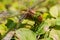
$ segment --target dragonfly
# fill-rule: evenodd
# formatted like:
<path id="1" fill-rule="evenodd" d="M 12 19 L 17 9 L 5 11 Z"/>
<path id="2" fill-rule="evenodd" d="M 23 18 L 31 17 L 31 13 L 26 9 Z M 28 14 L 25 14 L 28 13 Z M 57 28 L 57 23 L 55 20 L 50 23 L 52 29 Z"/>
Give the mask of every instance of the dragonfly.
<path id="1" fill-rule="evenodd" d="M 45 0 L 37 0 L 33 4 L 32 6 L 29 6 L 27 7 L 27 10 L 23 10 L 23 11 L 26 11 L 26 13 L 21 13 L 21 15 L 17 14 L 16 15 L 13 14 L 13 15 L 10 15 L 8 14 L 9 12 L 4 12 L 0 14 L 1 16 L 0 16 L 1 19 L 3 17 L 3 18 L 9 18 L 14 16 L 22 16 L 19 18 L 19 22 L 21 22 L 23 19 L 27 17 L 28 13 L 29 15 L 33 15 L 35 13 L 33 11 L 34 8 L 39 4 L 46 1 Z M 12 32 L 10 30 L 7 34 L 2 40 L 8 40 L 9 39 L 10 40 L 13 36 L 16 33 L 14 31 Z M 18 4 L 20 6 L 20 2 L 22 2 L 24 4 L 24 2 L 23 2 L 25 0 L 21 1 L 21 0 L 18 0 Z M 18 12 L 21 11 L 19 8 Z M 13 33 L 11 34 L 11 33 Z M 9 38 L 7 39 L 7 38 Z M 32 13 L 32 14 L 31 14 Z M 11 35 L 11 36 L 10 36 Z"/>

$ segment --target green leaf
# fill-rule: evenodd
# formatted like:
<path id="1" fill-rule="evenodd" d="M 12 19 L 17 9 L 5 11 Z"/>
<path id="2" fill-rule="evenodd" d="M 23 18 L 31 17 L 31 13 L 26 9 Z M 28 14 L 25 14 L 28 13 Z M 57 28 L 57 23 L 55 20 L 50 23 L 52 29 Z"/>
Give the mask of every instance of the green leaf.
<path id="1" fill-rule="evenodd" d="M 0 33 L 3 37 L 8 30 L 7 26 L 4 25 L 6 24 L 0 24 Z"/>
<path id="2" fill-rule="evenodd" d="M 52 7 L 51 6 L 49 13 L 50 11 L 51 16 L 55 17 L 56 19 L 58 16 L 58 6 L 56 5 Z"/>
<path id="3" fill-rule="evenodd" d="M 60 18 L 57 18 L 56 21 L 56 25 L 60 26 Z"/>
<path id="4" fill-rule="evenodd" d="M 56 19 L 52 18 L 51 19 L 47 19 L 46 22 L 50 25 L 52 26 L 50 27 L 54 27 L 56 23 Z"/>
<path id="5" fill-rule="evenodd" d="M 24 19 L 22 22 L 22 24 L 28 24 L 32 26 L 35 24 L 35 21 L 33 21 L 28 19 Z"/>
<path id="6" fill-rule="evenodd" d="M 47 20 L 46 19 L 49 14 L 47 13 L 43 13 L 42 16 L 43 20 Z"/>
<path id="7" fill-rule="evenodd" d="M 39 25 L 37 30 L 36 33 L 42 35 L 40 34 L 44 34 L 44 33 L 49 31 L 49 27 L 50 25 L 46 22 L 44 22 Z"/>
<path id="8" fill-rule="evenodd" d="M 6 25 L 8 29 L 12 29 L 16 27 L 16 23 L 12 20 L 8 19 Z"/>
<path id="9" fill-rule="evenodd" d="M 59 30 L 57 29 L 52 29 L 50 32 L 49 38 L 50 37 L 54 39 L 52 40 L 60 40 L 60 28 Z"/>
<path id="10" fill-rule="evenodd" d="M 16 17 L 10 17 L 12 18 L 8 18 L 16 23 L 18 22 L 18 18 Z"/>
<path id="11" fill-rule="evenodd" d="M 36 40 L 36 34 L 32 31 L 28 29 L 24 28 L 19 28 L 21 29 L 16 30 L 16 37 L 20 40 Z"/>
<path id="12" fill-rule="evenodd" d="M 49 13 L 50 11 L 51 16 L 56 18 L 60 16 L 60 5 L 56 5 L 52 7 L 51 6 Z"/>

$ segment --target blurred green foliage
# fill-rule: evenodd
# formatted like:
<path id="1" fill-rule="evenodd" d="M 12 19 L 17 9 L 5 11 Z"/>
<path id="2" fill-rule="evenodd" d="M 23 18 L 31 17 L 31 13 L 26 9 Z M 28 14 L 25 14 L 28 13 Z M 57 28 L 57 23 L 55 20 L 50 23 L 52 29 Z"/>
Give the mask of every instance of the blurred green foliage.
<path id="1" fill-rule="evenodd" d="M 4 39 L 2 38 L 6 37 L 7 33 L 11 31 L 14 31 L 15 32 L 15 36 L 14 34 L 12 38 L 11 39 L 11 40 L 15 39 L 13 40 L 60 40 L 60 0 L 0 0 L 0 39 Z M 33 6 L 33 7 L 31 10 L 30 8 Z M 9 38 L 9 35 L 8 36 Z"/>

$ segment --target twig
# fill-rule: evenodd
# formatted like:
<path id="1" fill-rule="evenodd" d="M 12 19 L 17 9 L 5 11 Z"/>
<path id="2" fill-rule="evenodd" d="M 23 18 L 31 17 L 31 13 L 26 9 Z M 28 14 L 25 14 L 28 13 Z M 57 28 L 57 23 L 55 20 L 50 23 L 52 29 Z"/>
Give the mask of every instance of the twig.
<path id="1" fill-rule="evenodd" d="M 8 32 L 8 34 L 1 40 L 11 40 L 12 36 L 13 37 L 15 33 L 14 31 L 12 31 Z"/>

